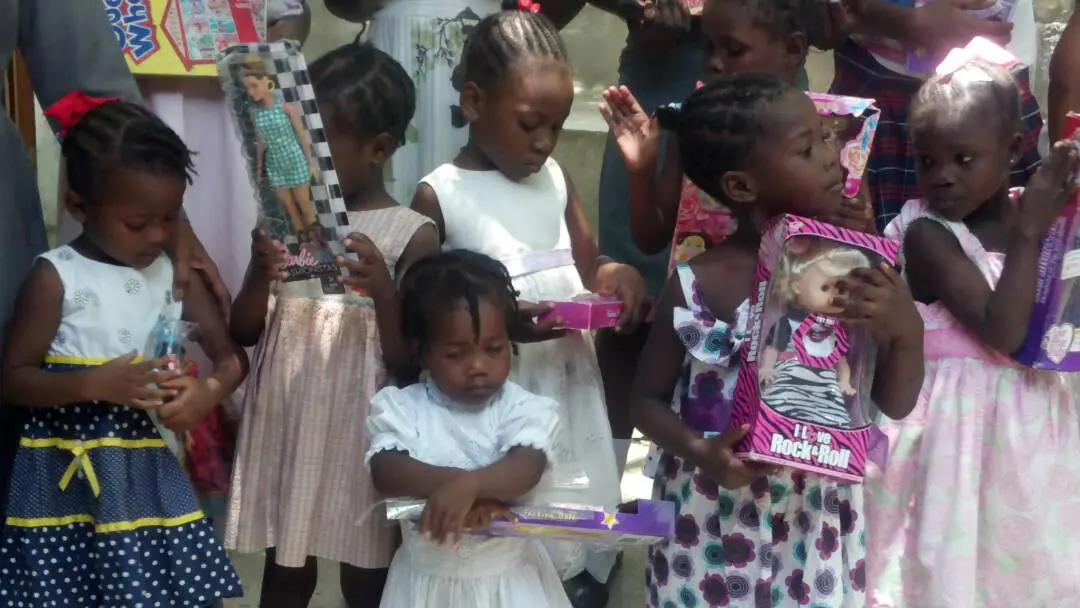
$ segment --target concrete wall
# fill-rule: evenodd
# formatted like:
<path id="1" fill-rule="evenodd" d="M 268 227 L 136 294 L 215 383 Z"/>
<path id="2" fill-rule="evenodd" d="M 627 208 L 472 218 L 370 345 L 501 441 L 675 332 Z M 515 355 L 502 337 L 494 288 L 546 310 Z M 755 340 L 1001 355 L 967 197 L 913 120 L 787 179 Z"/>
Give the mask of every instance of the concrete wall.
<path id="1" fill-rule="evenodd" d="M 589 214 L 595 221 L 595 208 L 600 170 L 600 160 L 605 139 L 606 128 L 597 110 L 601 90 L 617 81 L 618 57 L 625 40 L 625 25 L 615 17 L 589 6 L 562 32 L 576 72 L 576 95 L 574 107 L 555 156 L 570 170 Z M 1040 101 L 1044 102 L 1047 82 L 1046 69 L 1050 54 L 1060 35 L 1075 0 L 1035 0 L 1036 14 L 1041 34 L 1039 63 L 1035 68 L 1034 84 Z M 304 51 L 311 60 L 340 45 L 352 41 L 360 30 L 359 26 L 336 19 L 327 12 L 320 0 L 310 0 L 312 12 L 312 33 Z M 57 169 L 59 150 L 52 133 L 39 115 L 38 154 L 39 182 L 47 224 L 51 227 L 55 222 Z M 827 88 L 832 78 L 832 54 L 814 51 L 808 61 L 812 89 L 819 90 Z"/>

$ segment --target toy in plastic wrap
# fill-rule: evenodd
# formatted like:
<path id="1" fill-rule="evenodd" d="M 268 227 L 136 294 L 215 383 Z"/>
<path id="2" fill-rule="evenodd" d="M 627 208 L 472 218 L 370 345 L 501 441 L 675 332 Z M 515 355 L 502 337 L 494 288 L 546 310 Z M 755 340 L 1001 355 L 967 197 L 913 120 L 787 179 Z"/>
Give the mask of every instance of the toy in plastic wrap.
<path id="1" fill-rule="evenodd" d="M 825 120 L 830 144 L 837 152 L 844 175 L 844 197 L 853 198 L 859 193 L 876 131 L 880 112 L 872 99 L 859 98 L 816 93 L 808 93 L 818 112 Z M 685 262 L 722 241 L 734 232 L 736 223 L 728 209 L 684 178 L 684 182 L 672 244 L 669 274 L 677 263 Z"/>
<path id="2" fill-rule="evenodd" d="M 472 535 L 495 537 L 530 537 L 544 539 L 578 541 L 602 545 L 624 544 L 635 545 L 650 545 L 670 538 L 674 533 L 675 515 L 674 504 L 667 501 L 637 500 L 610 511 L 599 508 L 560 504 L 508 506 L 512 518 L 493 521 L 487 528 L 467 530 Z M 412 520 L 417 525 L 427 502 L 419 499 L 399 498 L 386 501 L 388 520 Z"/>
<path id="3" fill-rule="evenodd" d="M 1035 306 L 1024 344 L 1014 358 L 1022 364 L 1041 369 L 1075 372 L 1080 371 L 1080 294 L 1075 293 L 1080 277 L 1080 195 L 1076 194 L 1065 205 L 1061 215 L 1050 228 L 1042 243 Z M 1065 130 L 1080 153 L 1080 114 L 1068 113 Z"/>
<path id="4" fill-rule="evenodd" d="M 744 362 L 738 377 L 730 426 L 750 425 L 750 431 L 735 452 L 743 458 L 816 472 L 849 482 L 861 482 L 868 453 L 875 458 L 884 453 L 883 434 L 869 422 L 869 388 L 863 381 L 873 363 L 871 339 L 862 333 L 849 330 L 838 316 L 842 311 L 830 303 L 838 291 L 838 281 L 857 268 L 874 267 L 883 261 L 895 265 L 898 245 L 886 239 L 786 214 L 773 221 L 765 230 L 758 259 L 756 287 L 751 297 L 750 336 L 744 347 Z"/>
<path id="5" fill-rule="evenodd" d="M 236 45 L 225 50 L 218 63 L 221 81 L 248 160 L 249 173 L 259 197 L 261 220 L 273 238 L 283 242 L 290 253 L 286 267 L 287 281 L 323 277 L 324 292 L 344 293 L 344 289 L 333 279 L 341 272 L 335 260 L 345 252 L 338 239 L 340 228 L 348 225 L 342 193 L 333 165 L 304 58 L 291 40 L 273 43 Z"/>
<path id="6" fill-rule="evenodd" d="M 935 72 L 935 68 L 942 59 L 942 55 L 936 55 L 923 48 L 910 49 L 895 39 L 871 39 L 857 34 L 852 36 L 865 48 L 879 58 L 917 75 L 927 76 Z M 1011 21 L 1015 10 L 1016 0 L 982 0 L 972 4 L 967 10 L 970 14 L 981 19 L 1002 22 Z M 890 0 L 891 4 L 913 8 L 922 6 L 938 0 Z"/>
<path id="7" fill-rule="evenodd" d="M 552 311 L 538 319 L 542 322 L 551 316 L 562 317 L 561 327 L 587 331 L 616 326 L 623 309 L 623 303 L 616 298 L 593 293 L 587 293 L 570 299 L 553 301 L 549 300 L 540 303 L 552 306 Z"/>
<path id="8" fill-rule="evenodd" d="M 183 364 L 184 344 L 191 336 L 196 326 L 192 323 L 177 319 L 171 319 L 161 314 L 148 339 L 144 352 L 143 358 L 147 360 L 153 360 L 161 358 L 169 358 L 165 369 L 174 370 L 180 370 Z"/>

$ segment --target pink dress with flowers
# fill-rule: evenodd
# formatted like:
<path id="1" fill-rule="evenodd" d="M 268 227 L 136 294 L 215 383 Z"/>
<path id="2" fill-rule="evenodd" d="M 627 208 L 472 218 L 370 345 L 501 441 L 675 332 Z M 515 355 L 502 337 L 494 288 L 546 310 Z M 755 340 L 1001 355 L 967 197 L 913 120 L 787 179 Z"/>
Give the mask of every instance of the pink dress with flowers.
<path id="1" fill-rule="evenodd" d="M 656 477 L 654 497 L 675 502 L 678 516 L 673 540 L 650 547 L 647 569 L 648 605 L 652 608 L 770 607 L 854 608 L 863 606 L 865 537 L 863 529 L 862 487 L 840 484 L 820 476 L 786 470 L 737 491 L 726 491 L 676 455 L 661 453 Z M 740 305 L 733 325 L 717 320 L 702 304 L 694 274 L 687 264 L 679 264 L 676 269 L 688 307 L 674 309 L 674 328 L 687 350 L 683 375 L 671 407 L 689 427 L 702 432 L 723 430 L 727 426 L 748 318 L 749 302 Z"/>
<path id="2" fill-rule="evenodd" d="M 966 330 L 940 302 L 917 305 L 924 322 L 926 367 L 922 391 L 914 411 L 901 421 L 882 419 L 878 424 L 889 437 L 890 453 L 885 473 L 873 468 L 867 475 L 867 497 L 869 540 L 868 605 L 879 607 L 934 608 L 1038 608 L 1080 606 L 1080 539 L 1076 534 L 1076 517 L 1080 512 L 1080 427 L 1075 396 L 1065 374 L 1027 369 L 987 347 Z M 992 287 L 1003 272 L 1004 254 L 988 252 L 964 224 L 939 219 L 919 200 L 909 201 L 884 234 L 899 241 L 913 221 L 928 217 L 949 229 Z"/>

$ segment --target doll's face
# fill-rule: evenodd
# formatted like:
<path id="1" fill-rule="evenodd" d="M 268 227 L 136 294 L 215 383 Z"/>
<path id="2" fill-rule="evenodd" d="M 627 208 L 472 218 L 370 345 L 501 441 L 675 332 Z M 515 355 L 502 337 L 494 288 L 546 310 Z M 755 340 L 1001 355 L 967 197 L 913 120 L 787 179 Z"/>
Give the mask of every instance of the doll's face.
<path id="1" fill-rule="evenodd" d="M 839 314 L 843 309 L 835 306 L 832 302 L 833 298 L 841 293 L 837 288 L 838 277 L 832 277 L 825 274 L 817 266 L 809 266 L 792 283 L 792 289 L 796 302 L 805 309 L 811 312 L 826 314 Z"/>
<path id="2" fill-rule="evenodd" d="M 255 76 L 244 76 L 243 81 L 247 93 L 253 102 L 261 102 L 270 94 L 269 79 L 265 77 Z"/>

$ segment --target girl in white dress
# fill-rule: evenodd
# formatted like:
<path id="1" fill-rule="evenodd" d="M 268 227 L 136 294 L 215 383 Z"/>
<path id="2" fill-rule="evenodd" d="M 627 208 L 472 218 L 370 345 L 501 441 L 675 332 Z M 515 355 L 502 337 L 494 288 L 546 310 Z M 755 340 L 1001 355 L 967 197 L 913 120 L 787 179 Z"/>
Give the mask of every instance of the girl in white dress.
<path id="1" fill-rule="evenodd" d="M 410 521 L 402 525 L 403 545 L 394 558 L 381 604 L 382 608 L 557 608 L 570 606 L 550 557 L 539 541 L 527 538 L 489 538 L 461 535 L 464 529 L 483 526 L 505 509 L 503 503 L 523 496 L 537 485 L 550 457 L 552 440 L 558 421 L 558 405 L 551 399 L 535 395 L 508 380 L 514 348 L 509 337 L 519 314 L 515 291 L 505 267 L 487 256 L 469 251 L 454 251 L 416 261 L 401 286 L 403 335 L 419 357 L 427 379 L 402 389 L 386 387 L 374 396 L 367 424 L 368 460 L 375 486 L 387 496 L 421 497 L 428 499 L 418 532 Z"/>
<path id="2" fill-rule="evenodd" d="M 618 322 L 620 330 L 628 330 L 640 320 L 645 287 L 637 270 L 599 256 L 575 189 L 563 169 L 550 157 L 573 101 L 573 77 L 563 44 L 550 20 L 530 10 L 507 10 L 482 20 L 472 32 L 463 53 L 461 107 L 469 123 L 469 141 L 452 163 L 444 164 L 422 180 L 413 201 L 413 209 L 432 218 L 440 230 L 444 250 L 471 249 L 497 259 L 506 266 L 522 299 L 532 302 L 565 299 L 590 291 L 616 294 L 624 303 L 624 313 Z M 599 369 L 590 339 L 583 331 L 540 331 L 539 342 L 522 345 L 510 377 L 527 390 L 557 400 L 563 423 L 554 440 L 553 448 L 557 461 L 576 460 L 583 464 L 589 479 L 593 505 L 613 508 L 621 496 Z M 609 551 L 586 556 L 580 545 L 561 546 L 556 562 L 568 580 L 580 575 L 605 583 L 616 555 Z M 579 580 L 567 588 L 572 593 L 584 586 Z"/>

